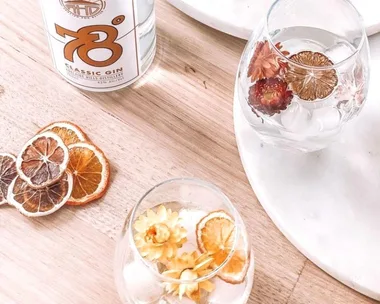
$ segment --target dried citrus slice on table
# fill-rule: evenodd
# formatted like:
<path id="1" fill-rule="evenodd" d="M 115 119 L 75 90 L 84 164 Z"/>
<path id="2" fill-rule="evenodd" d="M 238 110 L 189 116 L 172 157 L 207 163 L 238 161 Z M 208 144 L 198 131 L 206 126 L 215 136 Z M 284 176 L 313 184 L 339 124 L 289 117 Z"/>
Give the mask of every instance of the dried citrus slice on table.
<path id="1" fill-rule="evenodd" d="M 60 180 L 53 184 L 41 189 L 34 189 L 25 181 L 18 177 L 10 184 L 8 192 L 8 203 L 14 206 L 23 214 L 30 217 L 35 217 L 48 215 L 60 209 L 68 200 L 71 194 L 73 187 L 73 178 L 71 172 L 65 172 Z"/>
<path id="2" fill-rule="evenodd" d="M 31 186 L 36 189 L 43 188 L 54 183 L 60 179 L 67 167 L 69 156 L 68 150 L 59 136 L 52 132 L 46 132 L 37 135 L 27 142 L 16 160 L 16 166 L 19 176 Z"/>
<path id="3" fill-rule="evenodd" d="M 214 258 L 214 262 L 212 266 L 214 269 L 220 266 L 228 257 L 234 246 L 235 237 L 236 233 L 236 229 L 234 221 L 230 215 L 223 211 L 215 211 L 204 217 L 197 225 L 196 231 L 198 246 L 202 253 L 207 253 Z M 232 284 L 238 284 L 243 282 L 246 276 L 249 266 L 250 259 L 248 241 L 242 236 L 240 236 L 234 251 L 233 255 L 226 265 L 218 272 L 218 276 L 225 281 Z"/>
<path id="4" fill-rule="evenodd" d="M 108 161 L 104 154 L 100 149 L 93 145 L 88 143 L 78 143 L 69 146 L 69 150 L 70 160 L 67 168 L 73 173 L 74 183 L 73 191 L 68 203 L 68 205 L 82 205 L 90 202 L 103 196 L 107 189 L 109 183 L 110 169 Z"/>
<path id="5" fill-rule="evenodd" d="M 0 153 L 0 205 L 7 203 L 7 198 L 8 190 L 9 186 L 14 179 L 15 179 L 17 175 L 16 164 L 16 157 L 11 154 L 5 153 Z"/>
<path id="6" fill-rule="evenodd" d="M 55 122 L 45 127 L 37 133 L 42 133 L 48 131 L 50 131 L 58 135 L 63 141 L 66 146 L 68 146 L 75 143 L 88 141 L 88 139 L 87 135 L 83 132 L 81 128 L 75 124 L 71 122 L 67 122 L 64 121 L 60 122 Z"/>

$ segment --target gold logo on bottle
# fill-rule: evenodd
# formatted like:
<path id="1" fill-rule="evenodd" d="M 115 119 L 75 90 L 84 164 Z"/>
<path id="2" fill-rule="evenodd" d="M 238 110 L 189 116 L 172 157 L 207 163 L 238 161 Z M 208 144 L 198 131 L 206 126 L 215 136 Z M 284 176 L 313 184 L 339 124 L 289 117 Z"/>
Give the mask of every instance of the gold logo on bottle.
<path id="1" fill-rule="evenodd" d="M 114 18 L 112 21 L 113 26 L 109 25 L 94 25 L 83 27 L 76 32 L 55 24 L 57 34 L 64 38 L 68 37 L 72 39 L 64 46 L 64 55 L 65 59 L 73 63 L 75 52 L 81 60 L 87 64 L 96 67 L 105 67 L 113 64 L 119 60 L 123 52 L 123 48 L 120 44 L 115 42 L 117 40 L 119 32 L 115 26 L 123 23 L 125 19 L 125 15 L 121 15 Z M 89 56 L 89 52 L 96 49 L 108 49 L 111 53 L 110 57 L 103 60 L 94 60 Z M 99 33 L 103 33 L 106 38 L 101 40 Z"/>
<path id="2" fill-rule="evenodd" d="M 60 0 L 61 5 L 65 8 L 65 10 L 71 14 L 76 17 L 83 18 L 91 18 L 96 16 L 103 12 L 106 6 L 106 1 L 104 0 Z"/>

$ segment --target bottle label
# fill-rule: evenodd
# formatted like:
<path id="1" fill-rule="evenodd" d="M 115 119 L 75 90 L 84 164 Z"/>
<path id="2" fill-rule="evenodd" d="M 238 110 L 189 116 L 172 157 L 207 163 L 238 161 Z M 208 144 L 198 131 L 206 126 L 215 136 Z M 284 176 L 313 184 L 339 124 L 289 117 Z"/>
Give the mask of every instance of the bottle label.
<path id="1" fill-rule="evenodd" d="M 139 47 L 137 41 L 134 0 L 41 0 L 42 9 L 44 15 L 49 42 L 54 62 L 57 69 L 62 76 L 72 83 L 89 90 L 102 90 L 106 91 L 125 86 L 139 76 Z"/>

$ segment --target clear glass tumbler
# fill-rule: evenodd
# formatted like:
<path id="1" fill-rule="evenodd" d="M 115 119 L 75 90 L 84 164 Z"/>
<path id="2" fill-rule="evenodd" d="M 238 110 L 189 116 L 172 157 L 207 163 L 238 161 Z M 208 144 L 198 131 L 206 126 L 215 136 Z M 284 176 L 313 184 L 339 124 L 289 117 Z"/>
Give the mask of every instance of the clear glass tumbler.
<path id="1" fill-rule="evenodd" d="M 277 0 L 270 9 L 266 17 L 252 35 L 248 43 L 241 59 L 235 90 L 245 117 L 263 141 L 287 149 L 296 149 L 308 152 L 324 148 L 336 138 L 345 124 L 359 113 L 363 106 L 367 96 L 369 77 L 369 47 L 362 18 L 354 6 L 347 0 Z"/>
<path id="2" fill-rule="evenodd" d="M 163 182 L 147 192 L 128 215 L 116 250 L 115 261 L 115 275 L 117 287 L 123 303 L 136 304 L 170 304 L 179 303 L 191 304 L 195 303 L 210 304 L 246 304 L 252 288 L 254 272 L 254 257 L 244 223 L 240 215 L 227 197 L 215 185 L 196 179 L 180 178 Z"/>

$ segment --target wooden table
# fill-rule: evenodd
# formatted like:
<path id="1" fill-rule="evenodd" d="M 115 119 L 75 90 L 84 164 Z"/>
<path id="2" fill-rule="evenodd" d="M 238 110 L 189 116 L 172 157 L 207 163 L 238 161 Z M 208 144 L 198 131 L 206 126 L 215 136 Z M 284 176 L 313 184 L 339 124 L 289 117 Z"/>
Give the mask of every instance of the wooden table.
<path id="1" fill-rule="evenodd" d="M 2 151 L 18 153 L 22 146 L 40 127 L 57 120 L 70 120 L 84 127 L 90 136 L 107 154 L 112 165 L 112 184 L 106 197 L 97 203 L 81 208 L 64 207 L 58 212 L 46 218 L 30 219 L 24 217 L 11 207 L 0 207 L 0 304 L 55 304 L 120 303 L 113 279 L 113 257 L 116 238 L 128 211 L 147 189 L 160 181 L 177 176 L 194 176 L 211 181 L 221 187 L 234 202 L 245 218 L 256 254 L 255 284 L 249 303 L 323 304 L 328 303 L 376 303 L 344 286 L 317 268 L 293 247 L 276 228 L 261 207 L 248 183 L 243 170 L 235 143 L 232 116 L 233 87 L 236 70 L 245 42 L 213 30 L 191 19 L 161 0 L 157 4 L 158 52 L 154 65 L 140 82 L 125 90 L 104 94 L 94 94 L 78 90 L 64 81 L 53 69 L 37 0 L 3 0 L 1 4 L 0 23 L 0 147 Z"/>

